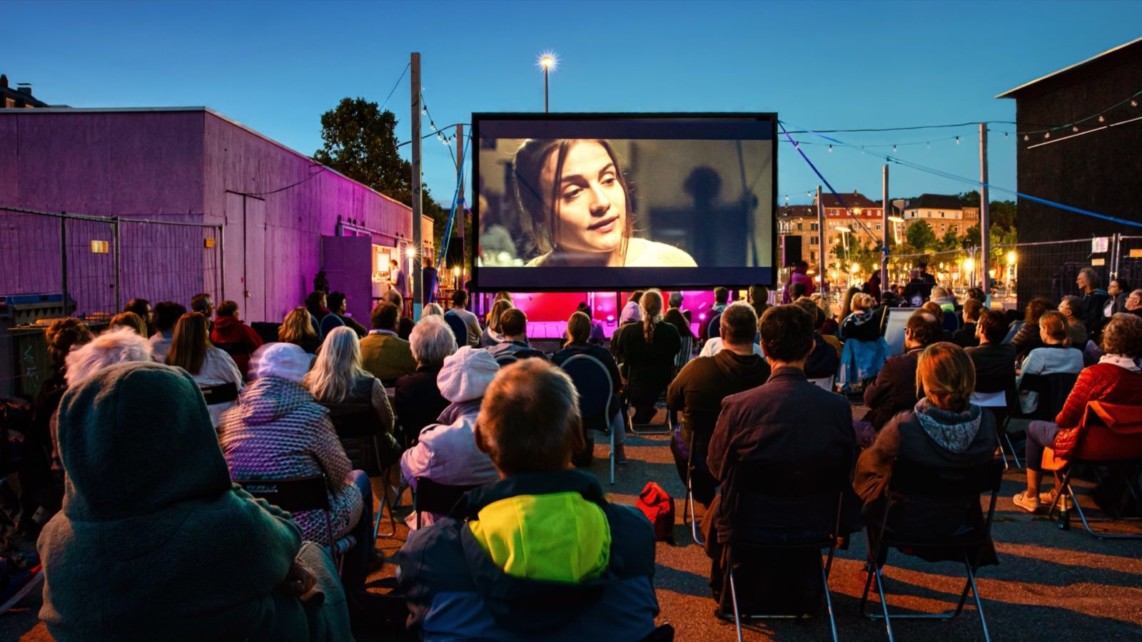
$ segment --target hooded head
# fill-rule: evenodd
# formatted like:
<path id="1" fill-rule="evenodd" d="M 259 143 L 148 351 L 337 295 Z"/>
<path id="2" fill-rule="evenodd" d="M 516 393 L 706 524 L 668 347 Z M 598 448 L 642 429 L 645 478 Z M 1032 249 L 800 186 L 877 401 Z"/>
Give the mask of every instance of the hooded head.
<path id="1" fill-rule="evenodd" d="M 313 356 L 308 354 L 299 346 L 289 343 L 271 343 L 256 351 L 251 357 L 249 371 L 251 379 L 258 379 L 270 376 L 282 378 L 295 383 L 300 383 L 308 371 L 313 360 Z"/>
<path id="2" fill-rule="evenodd" d="M 499 366 L 492 355 L 484 350 L 463 346 L 454 353 L 444 359 L 443 365 L 437 377 L 437 385 L 442 396 L 453 404 L 482 398 L 488 386 L 499 371 Z"/>

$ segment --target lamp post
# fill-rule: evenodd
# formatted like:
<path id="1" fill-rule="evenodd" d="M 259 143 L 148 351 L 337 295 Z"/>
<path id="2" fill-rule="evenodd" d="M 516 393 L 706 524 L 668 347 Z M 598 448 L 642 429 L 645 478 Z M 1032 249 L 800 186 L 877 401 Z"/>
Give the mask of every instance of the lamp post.
<path id="1" fill-rule="evenodd" d="M 549 108 L 549 72 L 555 68 L 557 64 L 557 58 L 554 52 L 547 51 L 541 54 L 538 63 L 544 74 L 544 112 L 548 114 Z"/>
<path id="2" fill-rule="evenodd" d="M 847 242 L 847 234 L 852 231 L 849 227 L 845 226 L 838 226 L 835 228 L 842 236 L 842 244 L 844 256 L 844 260 L 847 262 L 849 259 L 848 247 Z"/>

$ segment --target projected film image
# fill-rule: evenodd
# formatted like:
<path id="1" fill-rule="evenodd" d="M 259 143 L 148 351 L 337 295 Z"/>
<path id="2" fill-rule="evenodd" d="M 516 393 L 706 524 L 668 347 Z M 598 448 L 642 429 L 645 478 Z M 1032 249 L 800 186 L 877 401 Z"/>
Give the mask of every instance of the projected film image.
<path id="1" fill-rule="evenodd" d="M 476 136 L 474 183 L 480 191 L 476 214 L 479 225 L 477 283 L 483 289 L 568 289 L 763 283 L 772 280 L 774 261 L 774 163 L 773 116 L 694 117 L 660 116 L 555 116 L 524 118 L 518 115 L 473 115 Z"/>

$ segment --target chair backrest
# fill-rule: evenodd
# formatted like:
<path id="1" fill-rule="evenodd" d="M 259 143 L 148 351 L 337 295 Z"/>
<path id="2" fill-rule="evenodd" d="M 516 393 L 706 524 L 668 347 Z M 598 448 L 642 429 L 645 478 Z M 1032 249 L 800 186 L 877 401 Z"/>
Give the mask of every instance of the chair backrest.
<path id="1" fill-rule="evenodd" d="M 215 405 L 235 401 L 238 397 L 238 389 L 236 383 L 227 383 L 215 385 L 199 387 L 206 401 L 206 405 Z"/>
<path id="2" fill-rule="evenodd" d="M 443 315 L 444 320 L 452 331 L 455 337 L 458 346 L 463 346 L 467 345 L 467 327 L 462 318 L 454 312 L 450 311 Z"/>
<path id="3" fill-rule="evenodd" d="M 1055 373 L 1043 375 L 1027 374 L 1020 380 L 1020 390 L 1033 391 L 1038 392 L 1038 403 L 1035 411 L 1029 417 L 1035 419 L 1053 421 L 1062 409 L 1077 380 L 1078 373 Z"/>
<path id="4" fill-rule="evenodd" d="M 881 529 L 892 544 L 939 545 L 971 546 L 987 541 L 1004 467 L 1003 461 L 993 459 L 979 465 L 960 467 L 938 467 L 901 460 L 895 461 L 888 489 L 888 508 L 882 516 Z M 981 493 L 990 493 L 990 498 L 986 518 L 981 517 L 979 498 Z"/>
<path id="5" fill-rule="evenodd" d="M 576 354 L 564 361 L 560 366 L 573 381 L 579 394 L 579 411 L 584 420 L 600 417 L 606 420 L 606 412 L 610 404 L 614 388 L 614 383 L 605 365 L 593 356 L 585 354 Z"/>
<path id="6" fill-rule="evenodd" d="M 835 376 L 830 376 L 826 377 L 809 379 L 809 382 L 820 388 L 829 392 L 834 392 L 834 384 Z"/>
<path id="7" fill-rule="evenodd" d="M 331 507 L 328 491 L 328 484 L 324 473 L 310 476 L 278 479 L 238 479 L 232 480 L 256 498 L 264 499 L 269 503 L 291 513 L 314 510 L 321 510 L 324 517 L 326 537 L 332 551 L 336 552 L 337 544 L 332 526 Z"/>
<path id="8" fill-rule="evenodd" d="M 427 477 L 418 477 L 416 479 L 416 489 L 414 495 L 414 507 L 417 517 L 417 525 L 420 526 L 421 512 L 427 512 L 446 515 L 450 513 L 455 505 L 460 502 L 468 491 L 478 487 L 478 485 L 447 485 L 438 483 Z"/>
<path id="9" fill-rule="evenodd" d="M 690 336 L 681 336 L 681 347 L 675 359 L 675 368 L 682 368 L 692 359 L 694 337 Z"/>
<path id="10" fill-rule="evenodd" d="M 821 457 L 819 461 L 777 462 L 740 462 L 736 468 L 722 500 L 734 502 L 738 521 L 734 528 L 734 539 L 737 544 L 779 543 L 786 544 L 827 540 L 837 534 L 842 496 L 850 488 L 852 463 L 846 456 Z"/>
<path id="11" fill-rule="evenodd" d="M 520 359 L 515 354 L 507 353 L 495 355 L 495 361 L 501 368 L 507 365 L 509 365 L 517 362 Z"/>
<path id="12" fill-rule="evenodd" d="M 357 438 L 372 437 L 381 432 L 381 425 L 374 409 L 370 403 L 358 402 L 344 402 L 340 403 L 322 403 L 329 411 L 329 417 L 339 438 Z"/>

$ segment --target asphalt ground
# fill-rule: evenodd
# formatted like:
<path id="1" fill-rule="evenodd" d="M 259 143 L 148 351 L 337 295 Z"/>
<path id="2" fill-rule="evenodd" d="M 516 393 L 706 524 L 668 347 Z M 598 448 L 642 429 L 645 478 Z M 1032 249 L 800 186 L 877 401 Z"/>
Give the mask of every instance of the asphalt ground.
<path id="1" fill-rule="evenodd" d="M 1061 531 L 1043 516 L 1033 516 L 1014 506 L 1010 498 L 1022 488 L 1023 473 L 1013 468 L 1006 472 L 992 531 L 1001 564 L 982 568 L 976 576 L 992 640 L 1142 640 L 1142 541 L 1100 541 L 1086 534 L 1073 511 L 1070 531 Z M 597 475 L 613 501 L 633 506 L 645 482 L 656 480 L 676 499 L 675 544 L 657 543 L 655 584 L 661 611 L 658 622 L 673 624 L 679 641 L 727 641 L 736 639 L 733 623 L 716 619 L 707 579 L 711 563 L 701 548 L 692 542 L 689 527 L 682 523 L 684 488 L 676 472 L 665 436 L 628 435 L 625 446 L 629 464 L 617 467 L 616 484 L 608 484 L 607 447 L 601 439 L 596 445 L 596 461 L 589 470 Z M 909 613 L 935 613 L 954 608 L 965 582 L 962 565 L 947 563 L 934 564 L 892 552 L 886 572 L 890 607 Z M 855 534 L 848 550 L 838 551 L 829 580 L 840 640 L 885 640 L 884 623 L 865 619 L 858 610 L 864 585 L 866 545 L 864 534 Z M 946 621 L 916 620 L 893 621 L 894 633 L 899 640 L 983 640 L 977 611 L 971 597 L 961 616 Z M 823 612 L 809 619 L 748 622 L 743 639 L 790 641 L 830 639 L 828 621 Z M 42 602 L 38 591 L 0 619 L 0 641 L 15 640 L 42 641 L 51 639 L 36 615 Z M 408 530 L 401 526 L 395 537 L 378 539 L 377 547 L 389 558 L 398 550 Z M 393 566 L 389 563 L 370 579 L 392 576 Z M 359 642 L 384 640 L 368 632 L 359 632 Z M 1132 524 L 1133 532 L 1142 532 L 1142 524 Z"/>

